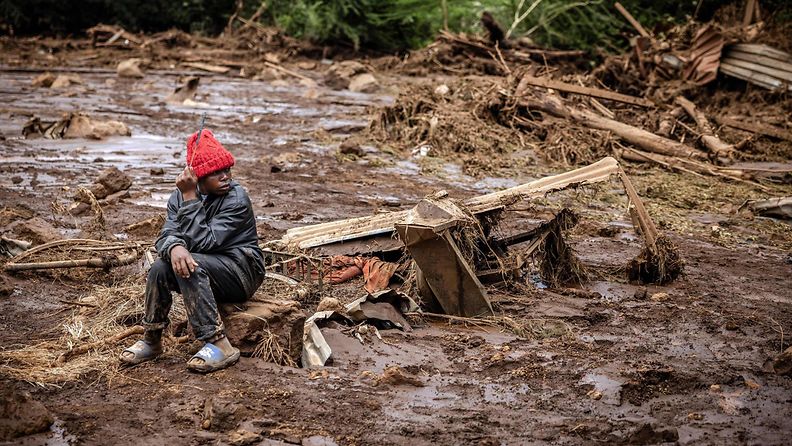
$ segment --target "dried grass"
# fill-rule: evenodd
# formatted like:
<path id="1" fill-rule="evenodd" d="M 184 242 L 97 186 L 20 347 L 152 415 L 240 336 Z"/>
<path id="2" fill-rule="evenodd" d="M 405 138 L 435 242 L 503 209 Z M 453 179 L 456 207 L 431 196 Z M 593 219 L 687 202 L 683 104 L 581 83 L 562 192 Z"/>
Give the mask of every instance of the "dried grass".
<path id="1" fill-rule="evenodd" d="M 78 346 L 103 340 L 141 322 L 144 314 L 144 298 L 145 284 L 130 280 L 111 287 L 98 286 L 88 295 L 76 301 L 80 306 L 74 309 L 62 323 L 62 333 L 59 338 L 28 345 L 11 346 L 0 352 L 0 376 L 44 386 L 54 386 L 91 377 L 101 379 L 118 375 L 120 370 L 118 355 L 121 349 L 117 344 L 106 344 L 85 354 L 71 357 L 64 363 L 58 363 L 58 357 Z M 186 312 L 180 296 L 175 294 L 170 316 L 172 320 L 186 319 Z M 177 347 L 176 342 L 171 342 L 165 337 L 165 355 L 172 354 Z"/>
<path id="2" fill-rule="evenodd" d="M 684 263 L 679 254 L 678 249 L 666 236 L 661 235 L 656 241 L 654 252 L 645 246 L 641 252 L 636 258 L 631 261 L 628 267 L 628 273 L 630 280 L 639 281 L 643 283 L 652 283 L 663 284 L 668 283 L 674 280 L 683 273 L 684 267 Z"/>
<path id="3" fill-rule="evenodd" d="M 567 285 L 578 285 L 588 280 L 589 274 L 586 268 L 577 257 L 573 250 L 564 239 L 564 232 L 575 226 L 578 221 L 578 216 L 568 209 L 563 209 L 549 224 L 548 233 L 537 252 L 540 258 L 539 270 L 542 278 L 552 287 L 557 287 Z"/>

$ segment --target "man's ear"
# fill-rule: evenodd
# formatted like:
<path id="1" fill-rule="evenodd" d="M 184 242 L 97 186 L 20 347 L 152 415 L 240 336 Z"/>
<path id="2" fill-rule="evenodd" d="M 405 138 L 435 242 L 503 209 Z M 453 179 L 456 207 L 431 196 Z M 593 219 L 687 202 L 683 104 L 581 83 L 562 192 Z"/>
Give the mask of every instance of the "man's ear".
<path id="1" fill-rule="evenodd" d="M 204 185 L 206 178 L 207 177 L 201 177 L 203 178 L 199 178 L 197 183 L 199 191 L 200 192 L 203 194 L 205 194 L 205 189 Z"/>

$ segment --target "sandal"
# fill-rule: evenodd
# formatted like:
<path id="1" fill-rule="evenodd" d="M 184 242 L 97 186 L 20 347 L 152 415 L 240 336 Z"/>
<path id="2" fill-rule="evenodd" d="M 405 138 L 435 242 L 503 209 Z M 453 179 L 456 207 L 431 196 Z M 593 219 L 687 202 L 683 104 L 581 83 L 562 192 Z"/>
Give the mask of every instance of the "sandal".
<path id="1" fill-rule="evenodd" d="M 154 359 L 162 353 L 162 346 L 155 347 L 143 340 L 140 340 L 131 346 L 123 351 L 119 358 L 121 362 L 127 365 L 136 365 Z M 126 353 L 132 353 L 133 357 L 128 358 L 123 355 Z"/>
<path id="2" fill-rule="evenodd" d="M 234 347 L 234 353 L 226 357 L 218 347 L 211 343 L 206 343 L 200 351 L 194 355 L 188 362 L 187 366 L 189 370 L 200 373 L 208 373 L 223 369 L 236 363 L 240 357 L 240 351 Z M 202 359 L 204 363 L 198 364 L 193 364 L 189 363 L 194 359 Z"/>

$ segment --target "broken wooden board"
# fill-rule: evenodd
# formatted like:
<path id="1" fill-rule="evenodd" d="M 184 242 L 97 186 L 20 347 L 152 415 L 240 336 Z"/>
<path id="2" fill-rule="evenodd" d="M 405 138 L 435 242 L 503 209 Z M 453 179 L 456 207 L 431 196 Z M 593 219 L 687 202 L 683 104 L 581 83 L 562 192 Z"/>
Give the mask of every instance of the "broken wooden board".
<path id="1" fill-rule="evenodd" d="M 792 55 L 765 45 L 757 44 L 738 44 L 730 46 L 726 49 L 720 63 L 720 71 L 727 75 L 732 76 L 771 90 L 792 90 Z"/>
<path id="2" fill-rule="evenodd" d="M 615 158 L 607 157 L 595 163 L 559 175 L 547 176 L 520 186 L 465 200 L 464 204 L 474 215 L 525 200 L 541 197 L 550 192 L 564 189 L 573 185 L 581 186 L 606 181 L 613 175 L 619 173 L 619 165 Z M 289 249 L 302 250 L 365 238 L 376 235 L 393 234 L 395 224 L 407 219 L 412 210 L 402 211 L 348 219 L 289 229 L 286 234 L 278 243 L 284 245 Z"/>
<path id="3" fill-rule="evenodd" d="M 397 224 L 396 229 L 421 271 L 434 296 L 446 314 L 468 317 L 492 315 L 493 311 L 485 290 L 448 231 L 438 234 L 430 227 L 407 224 Z"/>
<path id="4" fill-rule="evenodd" d="M 468 317 L 492 315 L 493 311 L 485 290 L 477 277 L 473 266 L 469 263 L 452 234 L 452 229 L 468 227 L 475 228 L 478 224 L 473 217 L 447 198 L 447 194 L 441 193 L 421 201 L 415 208 L 406 221 L 395 225 L 396 230 L 407 249 L 422 272 L 433 295 L 446 314 Z"/>

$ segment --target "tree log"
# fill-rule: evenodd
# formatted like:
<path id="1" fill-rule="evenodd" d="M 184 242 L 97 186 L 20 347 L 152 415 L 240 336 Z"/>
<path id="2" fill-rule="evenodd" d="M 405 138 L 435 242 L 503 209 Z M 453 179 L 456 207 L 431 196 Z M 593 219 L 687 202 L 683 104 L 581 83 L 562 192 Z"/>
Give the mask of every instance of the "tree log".
<path id="1" fill-rule="evenodd" d="M 518 86 L 518 103 L 523 106 L 541 111 L 557 117 L 562 117 L 589 128 L 609 131 L 622 139 L 647 151 L 667 156 L 705 160 L 709 158 L 706 153 L 678 142 L 654 134 L 647 131 L 621 122 L 603 117 L 586 110 L 573 109 L 566 106 L 555 96 L 547 96 L 537 99 L 519 94 L 522 89 Z"/>
<path id="2" fill-rule="evenodd" d="M 725 157 L 730 159 L 734 158 L 735 150 L 734 146 L 723 141 L 714 134 L 713 128 L 703 113 L 697 108 L 695 104 L 680 95 L 675 101 L 678 105 L 682 107 L 689 116 L 694 119 L 701 133 L 701 142 L 717 157 Z"/>

